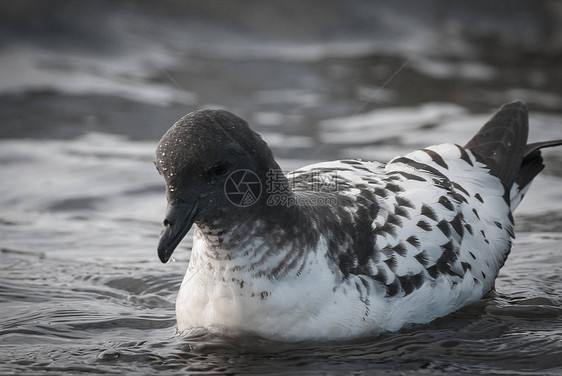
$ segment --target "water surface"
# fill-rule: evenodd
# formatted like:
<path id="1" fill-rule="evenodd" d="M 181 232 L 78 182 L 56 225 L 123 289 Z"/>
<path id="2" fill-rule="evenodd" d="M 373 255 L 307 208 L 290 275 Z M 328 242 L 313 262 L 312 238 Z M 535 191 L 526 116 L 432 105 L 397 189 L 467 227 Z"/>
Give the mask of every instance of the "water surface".
<path id="1" fill-rule="evenodd" d="M 496 291 L 472 306 L 429 324 L 349 341 L 282 344 L 244 335 L 227 337 L 201 332 L 176 334 L 174 301 L 190 255 L 189 235 L 174 254 L 175 262 L 160 264 L 155 250 L 165 207 L 164 184 L 152 165 L 155 144 L 168 127 L 183 114 L 201 107 L 224 107 L 247 119 L 262 134 L 286 170 L 326 159 L 357 158 L 385 161 L 398 154 L 439 142 L 465 143 L 500 104 L 517 98 L 527 100 L 531 113 L 531 141 L 562 138 L 562 50 L 561 11 L 556 2 L 510 2 L 509 8 L 478 1 L 472 6 L 435 1 L 347 2 L 328 1 L 321 10 L 311 2 L 287 2 L 273 6 L 237 3 L 221 7 L 193 1 L 188 8 L 177 1 L 156 7 L 149 2 L 122 3 L 104 2 L 80 6 L 60 0 L 53 8 L 42 5 L 3 5 L 0 70 L 0 374 L 56 374 L 146 374 L 161 370 L 169 374 L 396 374 L 560 374 L 562 362 L 562 148 L 544 151 L 546 167 L 516 213 L 517 235 L 511 255 L 497 280 Z"/>

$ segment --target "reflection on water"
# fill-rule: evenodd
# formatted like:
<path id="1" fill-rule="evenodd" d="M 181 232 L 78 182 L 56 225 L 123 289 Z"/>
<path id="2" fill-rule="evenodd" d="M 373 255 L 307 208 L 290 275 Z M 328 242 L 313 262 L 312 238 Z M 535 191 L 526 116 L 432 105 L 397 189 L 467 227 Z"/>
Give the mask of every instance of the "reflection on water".
<path id="1" fill-rule="evenodd" d="M 163 183 L 151 164 L 156 141 L 178 117 L 198 107 L 223 106 L 249 120 L 270 145 L 284 169 L 290 170 L 317 160 L 348 158 L 387 160 L 398 154 L 438 142 L 464 143 L 500 104 L 516 98 L 527 100 L 531 111 L 531 140 L 562 138 L 561 8 L 555 0 L 536 3 L 515 0 L 507 6 L 477 0 L 473 6 L 435 1 L 357 2 L 326 1 L 322 9 L 311 3 L 290 1 L 275 5 L 233 2 L 220 6 L 205 2 L 172 2 L 156 7 L 150 2 L 118 3 L 102 2 L 79 6 L 61 0 L 47 7 L 39 2 L 3 4 L 0 58 L 0 258 L 0 374 L 80 373 L 118 374 L 157 371 L 172 373 L 334 374 L 353 373 L 453 374 L 458 373 L 557 374 L 562 372 L 562 258 L 559 245 L 562 239 L 562 150 L 545 150 L 546 167 L 521 205 L 516 216 L 518 235 L 511 255 L 496 284 L 496 292 L 473 305 L 430 324 L 351 341 L 278 343 L 240 334 L 218 335 L 204 331 L 176 334 L 174 302 L 189 256 L 189 235 L 176 252 L 176 262 L 160 264 L 155 249 L 165 205 Z"/>
<path id="2" fill-rule="evenodd" d="M 2 367 L 3 373 L 21 370 L 88 371 L 107 373 L 154 369 L 169 372 L 200 372 L 257 373 L 306 371 L 336 374 L 350 370 L 379 371 L 401 370 L 408 374 L 420 371 L 473 373 L 497 370 L 546 373 L 562 366 L 560 356 L 562 329 L 559 291 L 562 291 L 562 269 L 557 248 L 562 238 L 560 233 L 537 234 L 522 233 L 516 245 L 516 255 L 506 266 L 497 282 L 498 293 L 451 315 L 427 325 L 414 326 L 396 333 L 387 333 L 355 340 L 323 343 L 309 342 L 286 344 L 245 336 L 217 336 L 204 331 L 176 334 L 173 302 L 181 273 L 175 265 L 171 268 L 126 267 L 3 251 L 2 303 L 10 302 L 10 309 L 2 316 L 2 347 L 6 362 Z M 539 274 L 535 273 L 540 265 L 550 265 Z"/>

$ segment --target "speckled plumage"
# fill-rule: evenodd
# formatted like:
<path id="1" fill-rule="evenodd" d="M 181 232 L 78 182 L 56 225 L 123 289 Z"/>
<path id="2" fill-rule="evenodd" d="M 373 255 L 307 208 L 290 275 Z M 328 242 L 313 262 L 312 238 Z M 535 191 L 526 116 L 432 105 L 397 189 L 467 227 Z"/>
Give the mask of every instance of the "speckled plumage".
<path id="1" fill-rule="evenodd" d="M 268 337 L 291 340 L 354 337 L 384 330 L 397 330 L 410 323 L 425 323 L 477 300 L 490 290 L 510 251 L 513 234 L 513 211 L 542 167 L 539 147 L 559 145 L 561 140 L 526 146 L 527 114 L 524 104 L 517 102 L 504 106 L 465 147 L 453 144 L 436 145 L 395 158 L 386 164 L 349 160 L 320 163 L 304 167 L 279 178 L 280 192 L 272 199 L 273 193 L 264 192 L 252 206 L 238 207 L 225 199 L 224 184 L 229 172 L 248 168 L 264 182 L 269 171 L 280 171 L 265 143 L 240 119 L 223 111 L 200 111 L 183 117 L 163 138 L 157 151 L 157 166 L 167 181 L 170 209 L 159 249 L 160 258 L 165 262 L 191 223 L 195 223 L 194 243 L 189 265 L 178 295 L 176 306 L 179 329 L 202 327 L 210 329 L 250 331 Z M 214 143 L 205 142 L 204 135 L 213 131 Z"/>

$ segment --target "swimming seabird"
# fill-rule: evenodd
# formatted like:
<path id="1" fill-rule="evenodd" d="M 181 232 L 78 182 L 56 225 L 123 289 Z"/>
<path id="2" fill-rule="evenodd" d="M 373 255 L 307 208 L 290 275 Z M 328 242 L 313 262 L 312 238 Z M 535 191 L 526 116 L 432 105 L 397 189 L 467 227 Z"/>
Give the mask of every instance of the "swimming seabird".
<path id="1" fill-rule="evenodd" d="M 201 328 L 252 333 L 270 338 L 288 340 L 349 338 L 384 331 L 395 331 L 411 323 L 427 323 L 478 300 L 493 288 L 494 282 L 510 251 L 514 225 L 513 212 L 527 191 L 533 179 L 544 168 L 540 148 L 561 145 L 562 140 L 527 144 L 528 112 L 522 101 L 503 105 L 466 145 L 438 144 L 397 157 L 386 163 L 346 160 L 318 163 L 284 174 L 264 141 L 243 119 L 223 110 L 199 110 L 184 116 L 167 131 L 158 144 L 155 164 L 166 182 L 168 207 L 158 247 L 159 260 L 166 263 L 187 232 L 194 226 L 194 238 L 189 264 L 176 301 L 178 329 Z"/>

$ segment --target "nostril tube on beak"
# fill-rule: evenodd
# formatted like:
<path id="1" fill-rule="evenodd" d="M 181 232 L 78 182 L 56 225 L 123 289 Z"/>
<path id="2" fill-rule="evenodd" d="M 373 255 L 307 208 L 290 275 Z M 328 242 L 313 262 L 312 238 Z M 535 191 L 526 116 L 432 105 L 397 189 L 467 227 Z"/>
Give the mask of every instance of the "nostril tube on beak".
<path id="1" fill-rule="evenodd" d="M 192 226 L 194 222 L 197 210 L 197 206 L 196 202 L 193 203 L 177 202 L 169 205 L 165 218 L 163 222 L 164 227 L 161 234 L 158 246 L 158 253 L 160 260 L 164 263 L 168 261 L 174 250 Z"/>

